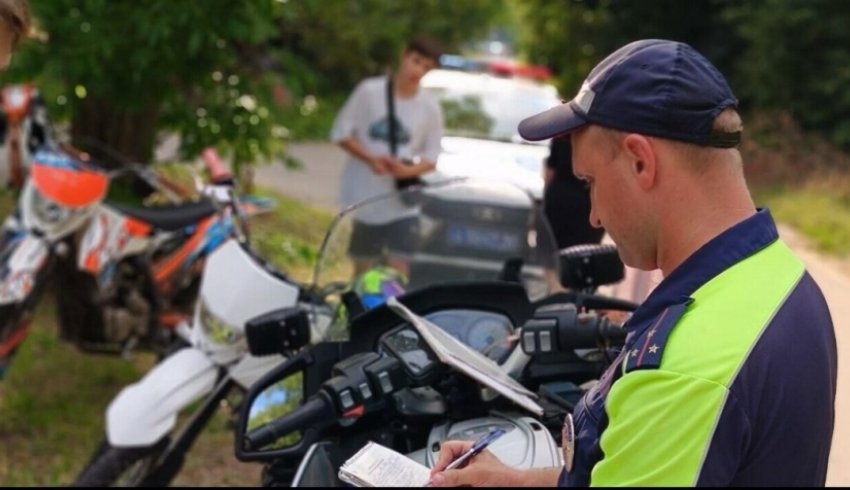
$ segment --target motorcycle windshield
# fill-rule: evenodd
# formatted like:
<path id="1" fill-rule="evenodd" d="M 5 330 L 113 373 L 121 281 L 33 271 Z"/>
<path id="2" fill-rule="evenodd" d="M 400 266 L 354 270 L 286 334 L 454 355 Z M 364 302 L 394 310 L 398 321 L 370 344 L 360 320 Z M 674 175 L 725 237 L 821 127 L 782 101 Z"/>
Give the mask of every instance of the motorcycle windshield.
<path id="1" fill-rule="evenodd" d="M 389 298 L 411 290 L 452 281 L 515 281 L 523 284 L 531 300 L 537 300 L 549 294 L 558 276 L 557 246 L 542 212 L 542 204 L 521 188 L 509 183 L 475 179 L 456 179 L 429 185 L 408 187 L 404 190 L 375 197 L 348 208 L 336 217 L 324 239 L 314 270 L 313 289 L 324 299 L 315 308 L 316 322 L 326 328 L 328 340 L 346 340 L 348 319 L 359 311 L 367 310 L 381 304 Z"/>

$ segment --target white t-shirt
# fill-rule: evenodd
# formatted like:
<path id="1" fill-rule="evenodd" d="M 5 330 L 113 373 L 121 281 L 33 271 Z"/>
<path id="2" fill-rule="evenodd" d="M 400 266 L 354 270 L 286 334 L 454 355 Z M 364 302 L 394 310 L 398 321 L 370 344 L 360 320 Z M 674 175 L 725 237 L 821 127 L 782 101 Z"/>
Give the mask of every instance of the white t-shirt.
<path id="1" fill-rule="evenodd" d="M 387 120 L 388 110 L 386 97 L 387 76 L 379 76 L 362 80 L 352 93 L 335 119 L 331 133 L 331 140 L 335 143 L 354 135 L 368 153 L 376 155 L 390 154 L 389 135 Z M 414 96 L 407 98 L 395 97 L 397 156 L 401 158 L 421 157 L 435 162 L 441 150 L 441 140 L 443 132 L 443 121 L 441 109 L 436 99 L 424 89 L 420 88 Z M 367 163 L 349 154 L 343 172 L 338 203 L 344 208 L 372 197 L 396 191 L 394 178 L 389 174 L 375 175 Z M 381 206 L 371 206 L 368 213 L 358 214 L 358 220 L 372 224 L 383 224 L 411 211 L 397 199 Z"/>

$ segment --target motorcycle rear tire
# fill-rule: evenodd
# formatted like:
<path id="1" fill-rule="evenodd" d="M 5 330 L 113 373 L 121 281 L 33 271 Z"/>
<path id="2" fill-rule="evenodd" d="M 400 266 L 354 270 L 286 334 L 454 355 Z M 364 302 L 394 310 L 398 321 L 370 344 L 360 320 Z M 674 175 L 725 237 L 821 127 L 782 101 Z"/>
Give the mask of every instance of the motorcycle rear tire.
<path id="1" fill-rule="evenodd" d="M 129 486 L 130 487 L 167 486 L 170 482 L 157 481 L 158 460 L 169 444 L 169 438 L 166 437 L 152 446 L 131 448 L 120 448 L 111 446 L 106 439 L 101 442 L 88 465 L 82 471 L 72 486 L 83 487 Z M 141 463 L 142 467 L 128 475 L 126 473 L 132 470 Z"/>

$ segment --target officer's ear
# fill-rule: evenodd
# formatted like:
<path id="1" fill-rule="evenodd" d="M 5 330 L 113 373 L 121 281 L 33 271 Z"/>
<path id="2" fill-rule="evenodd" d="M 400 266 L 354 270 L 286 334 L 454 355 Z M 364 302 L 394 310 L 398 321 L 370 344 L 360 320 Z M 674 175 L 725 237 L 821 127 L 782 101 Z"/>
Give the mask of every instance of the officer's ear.
<path id="1" fill-rule="evenodd" d="M 640 188 L 644 190 L 649 190 L 656 184 L 657 156 L 651 139 L 639 134 L 631 133 L 626 136 L 622 142 L 622 148 L 628 161 L 629 167 L 632 174 L 635 178 Z"/>

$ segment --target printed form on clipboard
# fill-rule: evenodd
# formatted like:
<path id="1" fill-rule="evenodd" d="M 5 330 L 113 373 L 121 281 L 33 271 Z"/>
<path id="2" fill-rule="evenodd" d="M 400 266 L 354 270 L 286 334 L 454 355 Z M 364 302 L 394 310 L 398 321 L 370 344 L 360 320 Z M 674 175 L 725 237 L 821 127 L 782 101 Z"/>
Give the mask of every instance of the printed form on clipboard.
<path id="1" fill-rule="evenodd" d="M 524 387 L 502 370 L 499 365 L 464 344 L 431 322 L 409 310 L 394 297 L 390 297 L 386 303 L 390 308 L 416 328 L 419 333 L 441 361 L 451 366 L 499 393 L 515 403 L 538 416 L 543 416 L 543 409 L 533 400 L 538 396 Z"/>
<path id="2" fill-rule="evenodd" d="M 430 481 L 430 469 L 391 449 L 371 441 L 345 462 L 339 471 L 338 475 L 341 481 L 348 483 L 357 487 L 425 487 Z"/>

